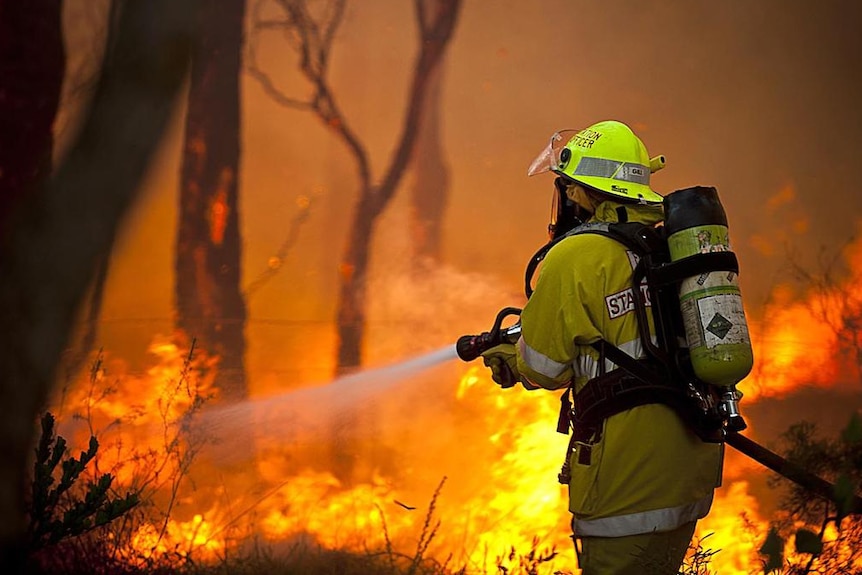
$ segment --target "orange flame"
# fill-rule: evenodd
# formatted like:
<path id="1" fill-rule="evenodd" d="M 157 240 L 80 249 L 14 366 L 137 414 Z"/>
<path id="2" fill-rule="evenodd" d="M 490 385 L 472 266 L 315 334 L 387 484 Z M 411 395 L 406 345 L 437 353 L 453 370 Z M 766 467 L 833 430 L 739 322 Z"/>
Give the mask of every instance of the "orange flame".
<path id="1" fill-rule="evenodd" d="M 811 277 L 812 284 L 804 298 L 794 298 L 792 287 L 785 285 L 776 287 L 759 325 L 750 325 L 755 358 L 755 367 L 741 386 L 749 401 L 761 396 L 781 396 L 806 386 L 833 387 L 852 382 L 859 383 L 859 354 L 862 349 L 862 331 L 858 328 L 862 314 L 862 238 L 848 247 L 845 252 L 849 273 L 843 280 L 833 279 L 824 271 L 823 277 Z"/>

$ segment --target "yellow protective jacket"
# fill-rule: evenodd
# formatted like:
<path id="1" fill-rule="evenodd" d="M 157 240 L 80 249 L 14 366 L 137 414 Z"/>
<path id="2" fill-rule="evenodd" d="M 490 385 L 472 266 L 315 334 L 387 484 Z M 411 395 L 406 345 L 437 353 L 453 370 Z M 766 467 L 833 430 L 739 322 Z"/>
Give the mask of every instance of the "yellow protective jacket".
<path id="1" fill-rule="evenodd" d="M 570 508 L 575 536 L 615 537 L 670 530 L 705 516 L 710 509 L 714 488 L 720 485 L 723 453 L 721 445 L 702 442 L 669 406 L 657 403 L 638 406 L 607 418 L 596 436 L 584 443 L 576 442 L 571 455 Z M 521 337 L 516 347 L 519 372 L 529 380 L 525 385 L 558 390 L 573 383 L 575 393 L 599 373 L 599 353 L 589 345 L 602 338 L 636 358 L 644 356 L 631 294 L 632 272 L 638 258 L 618 241 L 598 234 L 586 233 L 569 236 L 551 248 L 544 258 L 534 290 L 521 313 Z M 654 224 L 662 220 L 661 206 L 624 205 L 628 221 Z M 599 205 L 591 222 L 618 222 L 621 204 L 609 201 Z M 606 359 L 606 372 L 617 366 Z"/>

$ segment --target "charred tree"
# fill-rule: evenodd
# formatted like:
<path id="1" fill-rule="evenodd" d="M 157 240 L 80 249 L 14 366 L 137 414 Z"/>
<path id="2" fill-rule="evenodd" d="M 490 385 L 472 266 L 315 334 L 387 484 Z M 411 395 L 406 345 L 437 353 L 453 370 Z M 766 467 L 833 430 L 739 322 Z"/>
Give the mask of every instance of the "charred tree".
<path id="1" fill-rule="evenodd" d="M 59 1 L 44 0 L 24 2 L 0 1 L 0 111 L 2 151 L 2 233 L 0 237 L 0 323 L 3 327 L 4 345 L 0 347 L 0 449 L 4 455 L 0 473 L 0 565 L 4 573 L 22 572 L 23 552 L 25 481 L 39 413 L 44 408 L 79 307 L 101 256 L 109 252 L 118 226 L 131 203 L 172 113 L 187 68 L 189 29 L 186 11 L 194 3 L 163 0 L 123 3 L 109 41 L 97 87 L 75 142 L 50 176 L 43 167 L 50 156 L 51 126 L 54 118 L 63 66 Z M 20 153 L 16 167 L 8 164 L 11 155 Z M 16 180 L 5 178 L 17 171 Z"/>
<path id="2" fill-rule="evenodd" d="M 201 3 L 196 18 L 199 32 L 193 51 L 184 140 L 179 203 L 179 216 L 175 266 L 176 328 L 187 341 L 194 339 L 197 348 L 218 359 L 215 381 L 222 400 L 235 401 L 248 397 L 244 362 L 245 350 L 246 305 L 241 290 L 241 243 L 239 223 L 240 103 L 239 79 L 245 8 L 245 0 L 206 0 Z"/>
<path id="3" fill-rule="evenodd" d="M 43 370 L 34 376 L 33 371 L 42 366 L 28 364 L 37 362 L 39 349 L 19 350 L 20 338 L 33 328 L 27 324 L 28 308 L 37 302 L 26 302 L 28 278 L 15 268 L 23 263 L 8 259 L 16 250 L 20 259 L 27 246 L 13 244 L 19 234 L 18 226 L 24 212 L 40 193 L 39 188 L 50 174 L 54 138 L 53 125 L 57 114 L 65 69 L 65 56 L 61 24 L 62 2 L 58 0 L 43 0 L 27 3 L 0 0 L 0 263 L 0 324 L 9 342 L 0 349 L 0 442 L 4 462 L 0 470 L 0 567 L 19 571 L 24 558 L 17 555 L 24 529 L 24 512 L 26 469 L 37 414 L 47 396 L 50 375 Z M 18 309 L 19 302 L 30 304 L 23 309 Z M 21 351 L 31 356 L 16 357 Z M 28 274 L 37 273 L 35 269 L 27 269 Z M 57 348 L 57 362 L 61 350 Z"/>
<path id="4" fill-rule="evenodd" d="M 442 141 L 442 97 L 446 64 L 444 59 L 430 75 L 426 108 L 421 124 L 414 157 L 413 168 L 414 181 L 411 189 L 409 218 L 414 266 L 418 272 L 441 259 L 442 225 L 448 202 L 449 193 L 450 171 L 446 161 Z"/>
<path id="5" fill-rule="evenodd" d="M 430 80 L 440 62 L 453 32 L 460 6 L 460 0 L 439 0 L 431 11 L 423 0 L 415 2 L 420 45 L 408 98 L 408 104 L 398 145 L 380 185 L 366 185 L 362 187 L 340 267 L 341 277 L 337 318 L 338 340 L 338 368 L 342 373 L 360 367 L 363 338 L 366 326 L 367 289 L 369 252 L 374 224 L 394 195 L 413 153 L 421 121 Z"/>
<path id="6" fill-rule="evenodd" d="M 53 125 L 57 114 L 65 70 L 65 55 L 62 33 L 62 0 L 39 0 L 25 4 L 8 0 L 0 0 L 0 219 L 0 230 L 8 231 L 13 222 L 7 221 L 26 197 L 50 174 L 54 138 Z"/>
<path id="7" fill-rule="evenodd" d="M 66 380 L 64 385 L 72 382 L 91 357 L 96 345 L 98 335 L 99 321 L 101 313 L 105 286 L 110 266 L 110 253 L 100 254 L 96 264 L 92 282 L 81 302 L 80 309 L 80 335 L 76 336 L 74 330 L 65 354 L 61 361 L 62 378 Z"/>
<path id="8" fill-rule="evenodd" d="M 74 331 L 61 361 L 62 385 L 69 385 L 93 357 L 98 338 L 105 287 L 109 275 L 111 260 L 110 251 L 99 256 L 92 282 L 80 306 L 78 325 Z M 94 54 L 93 62 L 101 63 L 101 57 L 96 55 L 103 55 L 105 50 L 105 36 L 94 32 L 104 25 L 108 30 L 116 24 L 122 2 L 112 2 L 105 6 L 92 5 L 86 21 L 70 22 L 66 26 L 82 26 L 90 30 L 88 51 Z M 80 64 L 74 69 L 71 63 L 67 63 L 62 99 L 67 107 L 72 102 L 89 100 L 98 78 L 99 69 L 93 69 L 88 65 Z M 62 130 L 64 126 L 58 125 L 55 130 Z M 106 24 L 99 24 L 104 16 Z M 103 8 L 107 8 L 106 12 L 102 13 Z"/>
<path id="9" fill-rule="evenodd" d="M 256 12 L 252 26 L 257 36 L 268 30 L 282 33 L 300 57 L 300 71 L 312 87 L 312 96 L 305 100 L 293 98 L 279 88 L 268 74 L 257 67 L 254 57 L 254 42 L 250 51 L 249 70 L 273 99 L 281 105 L 313 112 L 328 130 L 343 142 L 354 159 L 357 175 L 358 197 L 339 266 L 339 292 L 337 308 L 337 346 L 336 369 L 340 375 L 361 367 L 363 339 L 366 327 L 367 289 L 370 247 L 376 222 L 395 194 L 414 153 L 431 81 L 452 36 L 462 0 L 414 0 L 418 38 L 418 49 L 406 102 L 401 131 L 393 154 L 381 178 L 372 178 L 369 154 L 358 135 L 352 130 L 337 103 L 335 94 L 328 78 L 330 56 L 335 34 L 344 14 L 346 0 L 332 0 L 312 11 L 308 2 L 301 0 L 273 0 L 282 11 L 279 17 L 262 16 Z"/>

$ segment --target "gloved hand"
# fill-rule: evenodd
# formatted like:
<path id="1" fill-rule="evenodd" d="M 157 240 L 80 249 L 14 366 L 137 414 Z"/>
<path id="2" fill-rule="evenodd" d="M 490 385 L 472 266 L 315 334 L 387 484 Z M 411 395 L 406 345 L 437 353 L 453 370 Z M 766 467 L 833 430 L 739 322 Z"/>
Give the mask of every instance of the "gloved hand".
<path id="1" fill-rule="evenodd" d="M 493 347 L 481 354 L 485 365 L 492 371 L 492 379 L 503 388 L 509 388 L 515 385 L 521 378 L 517 368 L 515 345 L 510 343 L 504 343 Z"/>

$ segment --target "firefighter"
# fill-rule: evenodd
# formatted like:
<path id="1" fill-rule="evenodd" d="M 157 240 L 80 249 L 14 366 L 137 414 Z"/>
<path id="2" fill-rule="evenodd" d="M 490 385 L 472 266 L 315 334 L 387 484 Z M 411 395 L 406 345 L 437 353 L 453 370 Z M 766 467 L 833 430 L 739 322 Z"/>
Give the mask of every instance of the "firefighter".
<path id="1" fill-rule="evenodd" d="M 495 381 L 504 387 L 518 381 L 528 389 L 581 391 L 589 380 L 621 371 L 590 344 L 603 339 L 637 359 L 643 356 L 631 286 L 636 256 L 612 238 L 592 233 L 567 234 L 559 222 L 574 226 L 584 219 L 587 226 L 625 221 L 658 224 L 662 219 L 662 197 L 650 187 L 651 162 L 645 146 L 626 124 L 616 121 L 603 121 L 583 130 L 556 133 L 549 147 L 531 165 L 529 175 L 550 171 L 555 172 L 555 216 L 549 232 L 559 239 L 545 256 L 533 290 L 520 316 L 521 334 L 516 344 L 500 344 L 481 354 Z M 707 515 L 712 503 L 714 489 L 720 485 L 723 453 L 721 444 L 703 442 L 666 403 L 647 403 L 616 413 L 590 429 L 575 429 L 566 462 L 570 509 L 577 561 L 584 575 L 677 573 L 694 533 L 697 520 Z"/>

